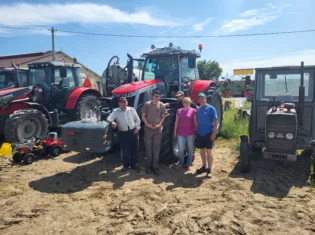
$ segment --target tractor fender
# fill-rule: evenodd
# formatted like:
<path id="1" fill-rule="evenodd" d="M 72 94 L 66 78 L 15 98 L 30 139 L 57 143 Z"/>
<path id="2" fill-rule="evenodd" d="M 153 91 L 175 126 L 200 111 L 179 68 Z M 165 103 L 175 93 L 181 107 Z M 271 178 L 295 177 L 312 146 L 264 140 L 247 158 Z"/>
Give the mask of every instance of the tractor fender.
<path id="1" fill-rule="evenodd" d="M 43 106 L 37 103 L 31 102 L 22 102 L 26 104 L 27 104 L 28 108 L 35 109 L 41 111 L 46 117 L 48 121 L 49 127 L 52 127 L 52 121 L 51 116 L 48 110 Z"/>
<path id="2" fill-rule="evenodd" d="M 193 101 L 193 102 L 197 104 L 198 102 L 198 94 L 202 92 L 205 93 L 207 92 L 209 88 L 214 87 L 216 88 L 217 87 L 215 81 L 209 80 L 195 80 L 197 81 L 193 81 L 192 84 L 191 88 L 190 97 Z"/>
<path id="3" fill-rule="evenodd" d="M 101 95 L 99 91 L 97 89 L 93 88 L 82 87 L 78 87 L 72 91 L 68 97 L 65 108 L 67 110 L 73 110 L 76 106 L 77 103 L 79 99 L 83 94 L 85 95 L 89 94 L 94 95 L 98 97 L 101 97 Z"/>

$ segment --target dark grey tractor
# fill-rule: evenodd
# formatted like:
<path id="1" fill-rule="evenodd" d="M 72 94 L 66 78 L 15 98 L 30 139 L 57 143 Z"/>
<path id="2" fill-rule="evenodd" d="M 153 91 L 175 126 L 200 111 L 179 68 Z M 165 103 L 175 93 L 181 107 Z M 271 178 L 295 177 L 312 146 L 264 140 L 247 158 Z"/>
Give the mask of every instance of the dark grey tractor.
<path id="1" fill-rule="evenodd" d="M 313 148 L 312 144 L 315 139 L 315 122 L 314 113 L 315 109 L 314 90 L 314 80 L 315 66 L 304 66 L 303 61 L 300 66 L 261 68 L 255 69 L 255 93 L 252 99 L 251 113 L 249 127 L 249 136 L 245 135 L 241 135 L 240 154 L 240 161 L 241 171 L 245 173 L 250 172 L 250 161 L 251 153 L 258 152 L 262 152 L 265 159 L 269 159 L 288 162 L 296 162 L 298 157 L 297 150 L 300 149 L 311 153 Z"/>

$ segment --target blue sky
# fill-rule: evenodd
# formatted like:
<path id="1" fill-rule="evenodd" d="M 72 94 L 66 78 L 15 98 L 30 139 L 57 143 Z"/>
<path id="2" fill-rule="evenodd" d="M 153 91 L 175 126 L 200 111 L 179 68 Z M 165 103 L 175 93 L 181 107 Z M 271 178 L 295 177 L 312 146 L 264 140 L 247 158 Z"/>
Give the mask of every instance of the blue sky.
<path id="1" fill-rule="evenodd" d="M 270 66 L 299 64 L 302 59 L 307 64 L 315 64 L 315 32 L 311 33 L 291 34 L 268 36 L 219 38 L 192 38 L 186 39 L 170 38 L 163 38 L 163 36 L 180 36 L 239 34 L 314 29 L 314 18 L 315 0 L 273 0 L 197 0 L 166 0 L 152 1 L 132 0 L 66 1 L 11 1 L 1 0 L 0 5 L 0 26 L 48 28 L 52 26 L 59 30 L 80 31 L 98 33 L 142 35 L 158 35 L 162 38 L 124 38 L 56 33 L 56 50 L 61 50 L 72 57 L 76 56 L 81 63 L 100 74 L 104 71 L 110 57 L 117 54 L 121 59 L 121 63 L 125 65 L 127 52 L 135 57 L 139 57 L 143 53 L 149 51 L 152 44 L 158 47 L 168 45 L 170 41 L 175 45 L 185 49 L 196 49 L 199 43 L 203 44 L 202 59 L 218 61 L 224 69 L 223 75 L 227 73 L 231 76 L 233 69 Z M 0 55 L 16 54 L 51 50 L 51 39 L 48 31 L 35 31 L 0 29 Z"/>

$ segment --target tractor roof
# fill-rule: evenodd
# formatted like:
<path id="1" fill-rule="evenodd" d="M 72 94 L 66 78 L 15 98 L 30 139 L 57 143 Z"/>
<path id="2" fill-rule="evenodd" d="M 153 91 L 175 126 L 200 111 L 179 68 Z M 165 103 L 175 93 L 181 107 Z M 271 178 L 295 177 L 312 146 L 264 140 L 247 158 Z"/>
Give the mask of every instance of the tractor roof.
<path id="1" fill-rule="evenodd" d="M 272 67 L 259 68 L 255 68 L 256 71 L 263 70 L 274 70 L 289 69 L 301 69 L 301 67 L 299 66 L 295 66 L 290 65 L 286 66 Z M 309 68 L 314 69 L 315 67 L 315 65 L 310 65 L 308 66 L 304 66 L 304 68 L 307 68 L 305 69 Z"/>
<path id="2" fill-rule="evenodd" d="M 146 53 L 143 54 L 142 57 L 150 57 L 163 56 L 167 56 L 171 55 L 180 54 L 180 56 L 189 55 L 187 54 L 194 55 L 195 55 L 196 58 L 200 57 L 200 54 L 194 50 L 184 50 L 179 47 L 166 47 L 162 48 L 156 48 L 150 52 Z"/>
<path id="3" fill-rule="evenodd" d="M 0 72 L 7 71 L 12 71 L 15 69 L 11 67 L 12 68 L 0 68 Z M 23 71 L 28 71 L 28 68 L 18 68 L 18 70 Z"/>
<path id="4" fill-rule="evenodd" d="M 67 63 L 52 61 L 48 61 L 46 62 L 37 62 L 29 64 L 28 65 L 29 68 L 34 67 L 81 67 L 81 65 L 72 63 Z"/>

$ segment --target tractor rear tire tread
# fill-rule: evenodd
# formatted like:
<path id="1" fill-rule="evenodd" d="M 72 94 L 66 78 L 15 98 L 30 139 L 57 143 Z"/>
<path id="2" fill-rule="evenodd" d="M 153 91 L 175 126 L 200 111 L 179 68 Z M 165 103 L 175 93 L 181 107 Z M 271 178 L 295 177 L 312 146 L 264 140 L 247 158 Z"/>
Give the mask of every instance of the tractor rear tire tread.
<path id="1" fill-rule="evenodd" d="M 161 149 L 160 153 L 159 162 L 164 163 L 172 163 L 176 161 L 177 161 L 177 159 L 174 155 L 173 150 L 173 144 L 172 146 L 173 140 L 173 130 L 176 112 L 176 109 L 168 109 L 168 113 L 166 116 L 165 122 L 163 124 L 163 129 L 161 145 Z"/>
<path id="2" fill-rule="evenodd" d="M 4 132 L 5 140 L 10 143 L 19 143 L 27 141 L 28 140 L 24 139 L 21 133 L 18 128 L 24 119 L 25 121 L 25 117 L 29 116 L 33 118 L 35 118 L 39 120 L 42 126 L 42 128 L 41 133 L 37 133 L 36 135 L 41 138 L 44 139 L 49 131 L 49 126 L 48 121 L 45 115 L 40 111 L 36 109 L 25 109 L 23 110 L 18 110 L 11 114 L 7 120 L 6 120 L 4 128 Z"/>
<path id="3" fill-rule="evenodd" d="M 74 120 L 76 120 L 78 121 L 83 119 L 86 118 L 81 116 L 81 111 L 82 107 L 87 106 L 85 105 L 89 103 L 94 103 L 95 107 L 99 108 L 98 107 L 100 106 L 100 102 L 97 100 L 97 96 L 89 94 L 88 95 L 84 95 L 81 97 L 79 99 L 76 105 L 75 110 L 75 115 Z M 95 110 L 95 113 L 97 113 L 97 110 Z"/>

